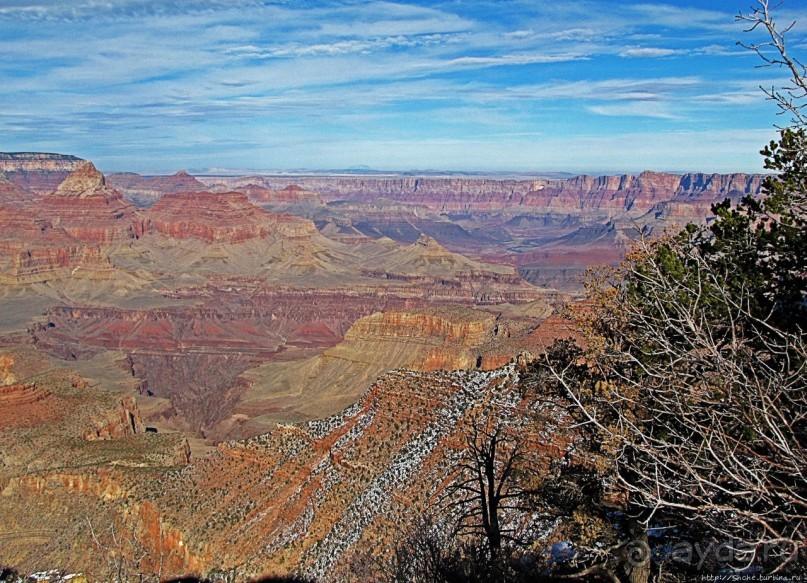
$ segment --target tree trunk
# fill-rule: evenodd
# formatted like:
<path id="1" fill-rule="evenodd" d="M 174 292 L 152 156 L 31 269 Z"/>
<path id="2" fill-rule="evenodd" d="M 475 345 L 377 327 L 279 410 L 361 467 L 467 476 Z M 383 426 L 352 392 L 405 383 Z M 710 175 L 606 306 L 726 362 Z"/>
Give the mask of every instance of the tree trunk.
<path id="1" fill-rule="evenodd" d="M 625 569 L 628 576 L 629 583 L 647 583 L 650 575 L 650 551 L 647 533 L 643 525 L 637 521 L 631 521 L 629 524 L 629 530 L 633 539 L 627 544 L 627 555 L 625 565 Z"/>

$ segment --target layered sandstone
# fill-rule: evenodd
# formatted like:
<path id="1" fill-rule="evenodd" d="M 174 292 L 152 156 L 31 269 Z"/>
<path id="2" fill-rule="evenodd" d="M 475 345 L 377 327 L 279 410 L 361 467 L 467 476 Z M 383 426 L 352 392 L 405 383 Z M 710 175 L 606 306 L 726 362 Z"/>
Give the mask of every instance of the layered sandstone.
<path id="1" fill-rule="evenodd" d="M 0 204 L 12 206 L 17 206 L 30 203 L 34 198 L 33 193 L 4 178 L 0 174 Z"/>
<path id="2" fill-rule="evenodd" d="M 726 198 L 737 199 L 747 194 L 756 195 L 761 191 L 762 176 L 742 174 L 719 175 L 694 174 L 676 175 L 646 171 L 637 176 L 631 175 L 594 177 L 583 175 L 564 181 L 552 181 L 534 183 L 532 189 L 524 198 L 523 204 L 545 208 L 583 210 L 606 210 L 614 213 L 630 211 L 638 213 L 647 213 L 657 204 L 673 200 L 692 200 L 718 202 Z"/>
<path id="3" fill-rule="evenodd" d="M 44 153 L 0 153 L 0 174 L 4 174 L 7 179 L 21 188 L 39 194 L 51 193 L 68 175 L 79 167 L 85 161 L 74 156 Z"/>
<path id="4" fill-rule="evenodd" d="M 98 245 L 88 243 L 74 238 L 63 228 L 56 226 L 50 221 L 39 218 L 40 214 L 25 207 L 12 208 L 0 204 L 0 224 L 3 228 L 0 234 L 0 283 L 13 284 L 20 284 L 41 282 L 73 276 L 96 278 L 108 276 L 111 266 Z"/>
<path id="5" fill-rule="evenodd" d="M 707 198 L 711 200 L 721 200 L 726 197 L 735 198 L 740 194 L 756 194 L 760 191 L 762 178 L 758 175 L 734 174 L 727 175 L 694 173 L 679 175 L 649 172 L 636 175 L 605 176 L 595 177 L 584 175 L 565 180 L 504 180 L 473 178 L 427 178 L 411 177 L 391 178 L 299 176 L 291 177 L 270 176 L 260 177 L 261 185 L 272 190 L 280 190 L 292 185 L 319 193 L 327 200 L 351 200 L 369 202 L 381 198 L 423 206 L 435 211 L 502 210 L 515 206 L 540 207 L 547 209 L 590 210 L 606 209 L 647 211 L 656 203 L 668 200 L 686 198 Z"/>
<path id="6" fill-rule="evenodd" d="M 193 238 L 209 243 L 240 243 L 256 238 L 265 238 L 276 231 L 278 217 L 252 204 L 244 193 L 232 192 L 223 193 L 195 192 L 193 193 L 167 194 L 151 207 L 149 215 L 156 231 L 177 239 Z M 290 223 L 295 221 L 285 219 Z"/>
<path id="7" fill-rule="evenodd" d="M 465 443 L 465 433 L 474 417 L 505 418 L 519 431 L 525 450 L 537 467 L 545 467 L 567 454 L 572 446 L 571 436 L 562 430 L 569 422 L 562 411 L 554 411 L 551 423 L 518 426 L 522 404 L 519 367 L 513 364 L 492 372 L 419 373 L 399 370 L 383 376 L 352 406 L 329 418 L 298 425 L 281 425 L 271 432 L 244 442 L 221 444 L 216 453 L 191 467 L 174 486 L 154 502 L 172 524 L 183 525 L 187 545 L 197 554 L 207 550 L 212 561 L 206 567 L 227 570 L 236 567 L 241 578 L 268 574 L 301 573 L 320 581 L 349 580 L 355 568 L 351 559 L 369 551 L 381 561 L 411 525 L 439 499 L 444 489 L 456 478 L 456 455 Z M 223 483 L 223 476 L 227 476 L 227 497 L 211 497 Z"/>
<path id="8" fill-rule="evenodd" d="M 278 191 L 271 190 L 259 184 L 248 183 L 242 186 L 237 186 L 235 189 L 248 195 L 249 199 L 258 204 L 277 205 L 322 204 L 322 200 L 319 194 L 312 191 L 306 190 L 295 184 L 290 185 Z"/>
<path id="9" fill-rule="evenodd" d="M 144 176 L 134 173 L 114 173 L 109 175 L 107 179 L 111 187 L 121 191 L 125 197 L 141 207 L 149 207 L 163 195 L 184 192 L 194 192 L 207 190 L 206 186 L 191 175 L 184 171 L 180 171 L 170 176 Z"/>
<path id="10" fill-rule="evenodd" d="M 40 216 L 52 222 L 54 226 L 60 227 L 77 240 L 87 243 L 106 245 L 138 238 L 143 235 L 148 228 L 148 223 L 137 211 L 134 205 L 124 200 L 122 195 L 107 185 L 105 178 L 90 162 L 83 162 L 65 179 L 53 193 L 39 201 L 35 210 Z"/>

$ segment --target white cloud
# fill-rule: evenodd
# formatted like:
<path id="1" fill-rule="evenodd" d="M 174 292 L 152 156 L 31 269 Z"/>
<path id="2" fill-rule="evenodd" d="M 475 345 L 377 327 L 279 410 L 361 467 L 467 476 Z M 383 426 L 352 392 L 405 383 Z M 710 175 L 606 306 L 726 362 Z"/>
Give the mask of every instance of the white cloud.
<path id="1" fill-rule="evenodd" d="M 561 54 L 531 55 L 505 55 L 490 57 L 460 57 L 446 61 L 444 66 L 451 68 L 456 66 L 463 67 L 467 66 L 474 67 L 486 67 L 508 65 L 522 65 L 542 63 L 555 63 L 588 59 L 585 55 L 574 54 L 570 53 L 563 53 Z"/>
<path id="2" fill-rule="evenodd" d="M 534 31 L 531 29 L 521 29 L 523 30 L 518 30 L 510 32 L 504 34 L 505 38 L 520 39 L 528 38 L 534 36 Z"/>
<path id="3" fill-rule="evenodd" d="M 624 50 L 619 53 L 619 56 L 626 58 L 654 58 L 665 57 L 683 53 L 683 51 L 673 49 L 652 47 L 632 47 Z"/>
<path id="4" fill-rule="evenodd" d="M 562 81 L 533 85 L 526 85 L 512 88 L 503 95 L 521 98 L 572 100 L 604 100 L 611 101 L 634 100 L 655 100 L 668 99 L 685 92 L 708 87 L 711 92 L 714 86 L 693 75 L 685 77 L 665 77 L 641 79 L 637 78 L 613 78 L 596 81 L 584 80 L 567 82 Z"/>
<path id="5" fill-rule="evenodd" d="M 593 122 L 621 134 L 620 125 L 656 124 L 665 127 L 723 123 L 730 128 L 748 122 L 756 84 L 774 78 L 750 65 L 744 74 L 734 43 L 736 28 L 729 34 L 720 22 L 732 22 L 733 14 L 714 11 L 690 11 L 648 2 L 638 5 L 591 0 L 560 2 L 513 0 L 506 12 L 496 0 L 426 3 L 333 0 L 312 2 L 249 0 L 0 0 L 0 69 L 4 71 L 0 105 L 0 131 L 16 149 L 46 148 L 87 155 L 99 153 L 160 163 L 172 150 L 189 159 L 269 156 L 281 151 L 290 165 L 316 151 L 338 160 L 338 149 L 357 143 L 357 136 L 371 135 L 385 144 L 383 151 L 393 157 L 393 135 L 414 155 L 434 136 L 450 135 L 442 146 L 456 149 L 457 157 L 444 159 L 447 166 L 468 156 L 482 164 L 486 157 L 468 154 L 472 146 L 488 152 L 501 135 L 502 163 L 526 140 L 537 133 L 552 141 L 546 122 L 562 127 L 571 141 Z M 621 54 L 625 57 L 674 57 L 652 73 L 645 59 L 614 59 Z M 696 22 L 691 28 L 684 25 L 687 14 Z M 720 67 L 731 54 L 731 67 Z"/>
<path id="6" fill-rule="evenodd" d="M 667 105 L 662 103 L 645 101 L 635 101 L 622 103 L 593 105 L 586 106 L 587 110 L 598 115 L 613 117 L 642 117 L 673 120 L 681 117 L 670 112 Z"/>
<path id="7" fill-rule="evenodd" d="M 664 26 L 688 30 L 697 29 L 724 30 L 736 30 L 733 20 L 734 13 L 730 12 L 727 19 L 727 12 L 718 10 L 708 10 L 691 7 L 684 7 L 670 4 L 654 3 L 646 3 L 629 6 L 628 10 L 634 12 L 644 25 Z"/>

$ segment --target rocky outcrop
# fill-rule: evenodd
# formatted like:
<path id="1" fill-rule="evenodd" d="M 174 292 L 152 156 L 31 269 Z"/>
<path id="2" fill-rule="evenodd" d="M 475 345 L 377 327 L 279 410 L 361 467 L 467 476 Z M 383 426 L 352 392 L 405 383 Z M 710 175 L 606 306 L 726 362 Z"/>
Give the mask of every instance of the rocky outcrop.
<path id="1" fill-rule="evenodd" d="M 39 194 L 45 194 L 53 191 L 68 175 L 79 167 L 85 161 L 74 156 L 45 153 L 0 153 L 0 174 L 4 174 L 9 181 L 26 190 Z"/>
<path id="2" fill-rule="evenodd" d="M 312 191 L 306 190 L 295 184 L 290 185 L 278 191 L 271 190 L 259 184 L 254 184 L 250 183 L 243 186 L 238 186 L 234 189 L 247 194 L 250 200 L 258 204 L 277 205 L 322 204 L 322 200 L 319 194 Z"/>
<path id="3" fill-rule="evenodd" d="M 637 176 L 630 175 L 593 177 L 584 175 L 563 181 L 536 182 L 524 199 L 524 205 L 560 210 L 587 211 L 606 210 L 613 214 L 626 212 L 645 213 L 658 204 L 674 200 L 690 200 L 717 202 L 727 198 L 737 199 L 745 195 L 756 195 L 761 191 L 762 176 L 742 174 L 718 175 L 693 174 L 675 175 L 646 171 Z"/>
<path id="4" fill-rule="evenodd" d="M 645 212 L 658 202 L 685 197 L 718 200 L 743 194 L 756 194 L 760 192 L 762 175 L 732 174 L 724 175 L 699 173 L 678 175 L 646 171 L 638 175 L 605 176 L 595 177 L 583 175 L 565 180 L 504 180 L 473 178 L 378 178 L 356 177 L 258 177 L 262 186 L 275 191 L 295 185 L 306 190 L 318 192 L 326 200 L 343 200 L 371 202 L 380 198 L 422 206 L 434 211 L 482 211 L 503 210 L 516 206 L 539 207 L 546 209 L 591 210 L 607 209 L 624 211 L 635 210 Z"/>
<path id="5" fill-rule="evenodd" d="M 507 324 L 492 313 L 460 308 L 433 308 L 427 309 L 377 313 L 358 320 L 345 335 L 344 342 L 324 354 L 328 358 L 340 358 L 350 361 L 364 362 L 375 370 L 376 375 L 390 369 L 403 367 L 422 371 L 476 369 L 491 370 L 504 365 L 521 350 L 517 342 L 496 342 L 497 338 L 510 336 Z"/>
<path id="6" fill-rule="evenodd" d="M 129 435 L 141 434 L 146 430 L 135 400 L 131 395 L 120 400 L 119 408 L 107 410 L 92 419 L 92 426 L 86 429 L 83 434 L 83 438 L 88 441 L 104 440 L 120 438 Z"/>
<path id="7" fill-rule="evenodd" d="M 62 228 L 71 236 L 82 242 L 103 245 L 107 245 L 138 238 L 144 234 L 148 228 L 148 223 L 137 211 L 134 205 L 124 200 L 121 194 L 108 186 L 104 177 L 90 162 L 84 162 L 64 180 L 52 194 L 41 199 L 34 208 L 34 212 L 54 225 Z"/>
<path id="8" fill-rule="evenodd" d="M 176 483 L 153 502 L 168 522 L 185 526 L 186 544 L 193 550 L 207 549 L 217 569 L 228 570 L 237 565 L 239 575 L 245 579 L 265 574 L 302 573 L 317 580 L 351 580 L 351 558 L 367 551 L 380 560 L 427 509 L 432 509 L 446 487 L 456 478 L 456 461 L 472 419 L 481 416 L 506 419 L 519 433 L 524 451 L 539 469 L 568 454 L 573 439 L 565 430 L 570 421 L 561 410 L 540 423 L 518 426 L 523 404 L 520 388 L 520 369 L 513 363 L 495 371 L 421 373 L 399 370 L 380 377 L 354 405 L 328 418 L 303 424 L 281 425 L 271 432 L 246 441 L 221 444 L 213 454 L 187 469 Z M 223 486 L 227 496 L 211 495 Z"/>
<path id="9" fill-rule="evenodd" d="M 203 192 L 167 194 L 151 207 L 149 214 L 155 230 L 170 237 L 181 239 L 192 238 L 209 243 L 242 243 L 251 239 L 269 237 L 277 232 L 280 224 L 293 232 L 296 224 L 300 230 L 316 231 L 311 224 L 303 219 L 274 215 L 249 202 L 246 194 L 237 192 L 219 193 Z"/>
<path id="10" fill-rule="evenodd" d="M 402 338 L 420 339 L 441 344 L 461 344 L 465 346 L 473 346 L 483 343 L 492 332 L 497 318 L 492 314 L 458 309 L 428 310 L 377 313 L 361 319 L 354 324 L 345 336 L 348 341 L 360 338 L 371 340 L 386 338 Z"/>
<path id="11" fill-rule="evenodd" d="M 195 192 L 207 190 L 206 186 L 191 175 L 184 171 L 180 171 L 170 176 L 144 176 L 134 173 L 115 173 L 108 175 L 107 179 L 111 187 L 122 192 L 125 197 L 140 207 L 149 207 L 163 195 L 184 192 Z"/>
<path id="12" fill-rule="evenodd" d="M 19 206 L 25 204 L 29 204 L 34 198 L 33 193 L 4 178 L 0 174 L 0 205 Z"/>
<path id="13" fill-rule="evenodd" d="M 24 384 L 10 384 L 0 387 L 0 407 L 4 408 L 11 407 L 21 407 L 28 406 L 46 399 L 50 394 L 43 388 L 31 383 Z"/>
<path id="14" fill-rule="evenodd" d="M 72 237 L 62 228 L 54 226 L 51 221 L 39 218 L 40 214 L 27 207 L 11 208 L 0 204 L 0 252 L 0 283 L 9 284 L 23 284 L 47 281 L 73 276 L 96 278 L 105 278 L 112 267 L 98 245 L 87 243 Z"/>

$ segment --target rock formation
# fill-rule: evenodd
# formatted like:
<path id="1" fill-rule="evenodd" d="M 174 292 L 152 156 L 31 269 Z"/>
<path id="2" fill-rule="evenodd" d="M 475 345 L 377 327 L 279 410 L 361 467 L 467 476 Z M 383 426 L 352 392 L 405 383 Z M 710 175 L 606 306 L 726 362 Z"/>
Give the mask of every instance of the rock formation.
<path id="1" fill-rule="evenodd" d="M 0 177 L 0 400 L 0 558 L 28 572 L 79 564 L 95 580 L 109 580 L 108 560 L 138 556 L 135 572 L 171 575 L 217 571 L 238 578 L 297 572 L 326 580 L 350 577 L 356 556 L 383 557 L 455 477 L 455 459 L 470 421 L 482 414 L 514 418 L 524 405 L 520 384 L 525 364 L 557 338 L 575 336 L 551 308 L 569 297 L 528 284 L 520 275 L 562 283 L 592 261 L 619 261 L 635 226 L 653 233 L 705 215 L 713 202 L 759 191 L 759 176 L 654 174 L 548 180 L 306 177 L 215 178 L 205 189 L 189 174 L 146 178 L 126 174 L 108 181 L 89 163 L 50 155 L 0 156 L 7 175 L 41 186 L 62 171 L 67 178 L 44 193 Z M 538 466 L 574 456 L 574 439 L 563 410 L 549 410 L 519 429 Z M 114 547 L 111 529 L 134 543 L 126 550 Z"/>
<path id="2" fill-rule="evenodd" d="M 746 194 L 756 194 L 760 190 L 762 177 L 758 175 L 736 174 L 724 175 L 699 173 L 680 175 L 644 172 L 637 176 L 631 175 L 593 177 L 584 175 L 565 180 L 503 180 L 472 178 L 382 178 L 312 177 L 302 176 L 288 177 L 260 177 L 260 185 L 273 190 L 281 190 L 293 185 L 306 190 L 317 192 L 326 200 L 338 200 L 371 202 L 380 198 L 422 206 L 434 211 L 450 212 L 463 211 L 499 211 L 518 206 L 534 206 L 548 209 L 589 210 L 612 209 L 622 211 L 630 210 L 635 206 L 637 210 L 647 211 L 656 203 L 677 198 L 707 198 L 714 200 Z M 229 182 L 216 178 L 209 182 Z"/>
<path id="3" fill-rule="evenodd" d="M 254 238 L 265 238 L 275 231 L 276 217 L 249 202 L 246 194 L 235 192 L 222 193 L 200 192 L 167 194 L 151 207 L 149 214 L 155 230 L 170 237 L 179 239 L 190 238 L 198 239 L 207 243 L 239 243 Z"/>
<path id="4" fill-rule="evenodd" d="M 576 279 L 587 265 L 619 262 L 642 229 L 647 234 L 678 230 L 687 222 L 703 223 L 711 213 L 711 205 L 726 198 L 737 200 L 743 196 L 760 194 L 762 175 L 693 173 L 681 175 L 645 172 L 638 175 L 604 176 L 579 176 L 567 179 L 498 180 L 481 178 L 278 176 L 204 179 L 219 188 L 261 188 L 274 193 L 292 186 L 319 193 L 326 206 L 296 206 L 293 211 L 314 220 L 322 233 L 343 242 L 359 241 L 361 237 L 388 237 L 400 242 L 412 243 L 425 233 L 451 251 L 517 266 L 520 274 L 533 283 L 546 287 L 556 286 L 579 294 L 580 286 Z M 603 235 L 592 239 L 592 234 L 605 229 Z"/>
<path id="5" fill-rule="evenodd" d="M 38 194 L 46 194 L 52 192 L 70 173 L 78 168 L 85 160 L 73 156 L 43 153 L 0 153 L 0 172 L 7 179 L 22 188 Z"/>
<path id="6" fill-rule="evenodd" d="M 126 198 L 140 207 L 149 207 L 165 194 L 172 194 L 184 192 L 195 192 L 207 190 L 206 186 L 185 171 L 181 171 L 169 176 L 144 176 L 134 173 L 114 173 L 107 176 L 107 180 L 111 187 L 123 193 Z"/>
<path id="7" fill-rule="evenodd" d="M 26 207 L 8 207 L 0 203 L 0 252 L 0 283 L 19 284 L 42 282 L 72 276 L 96 278 L 108 276 L 111 266 L 98 245 L 91 244 L 78 240 L 59 227 L 55 227 L 50 221 L 40 218 L 40 214 Z"/>
<path id="8" fill-rule="evenodd" d="M 88 243 L 106 245 L 141 237 L 148 228 L 146 220 L 139 215 L 134 205 L 124 200 L 121 194 L 108 186 L 104 177 L 90 162 L 83 162 L 66 178 L 52 194 L 38 201 L 37 212 L 44 218 L 51 221 L 54 226 L 59 226 L 76 239 Z"/>

